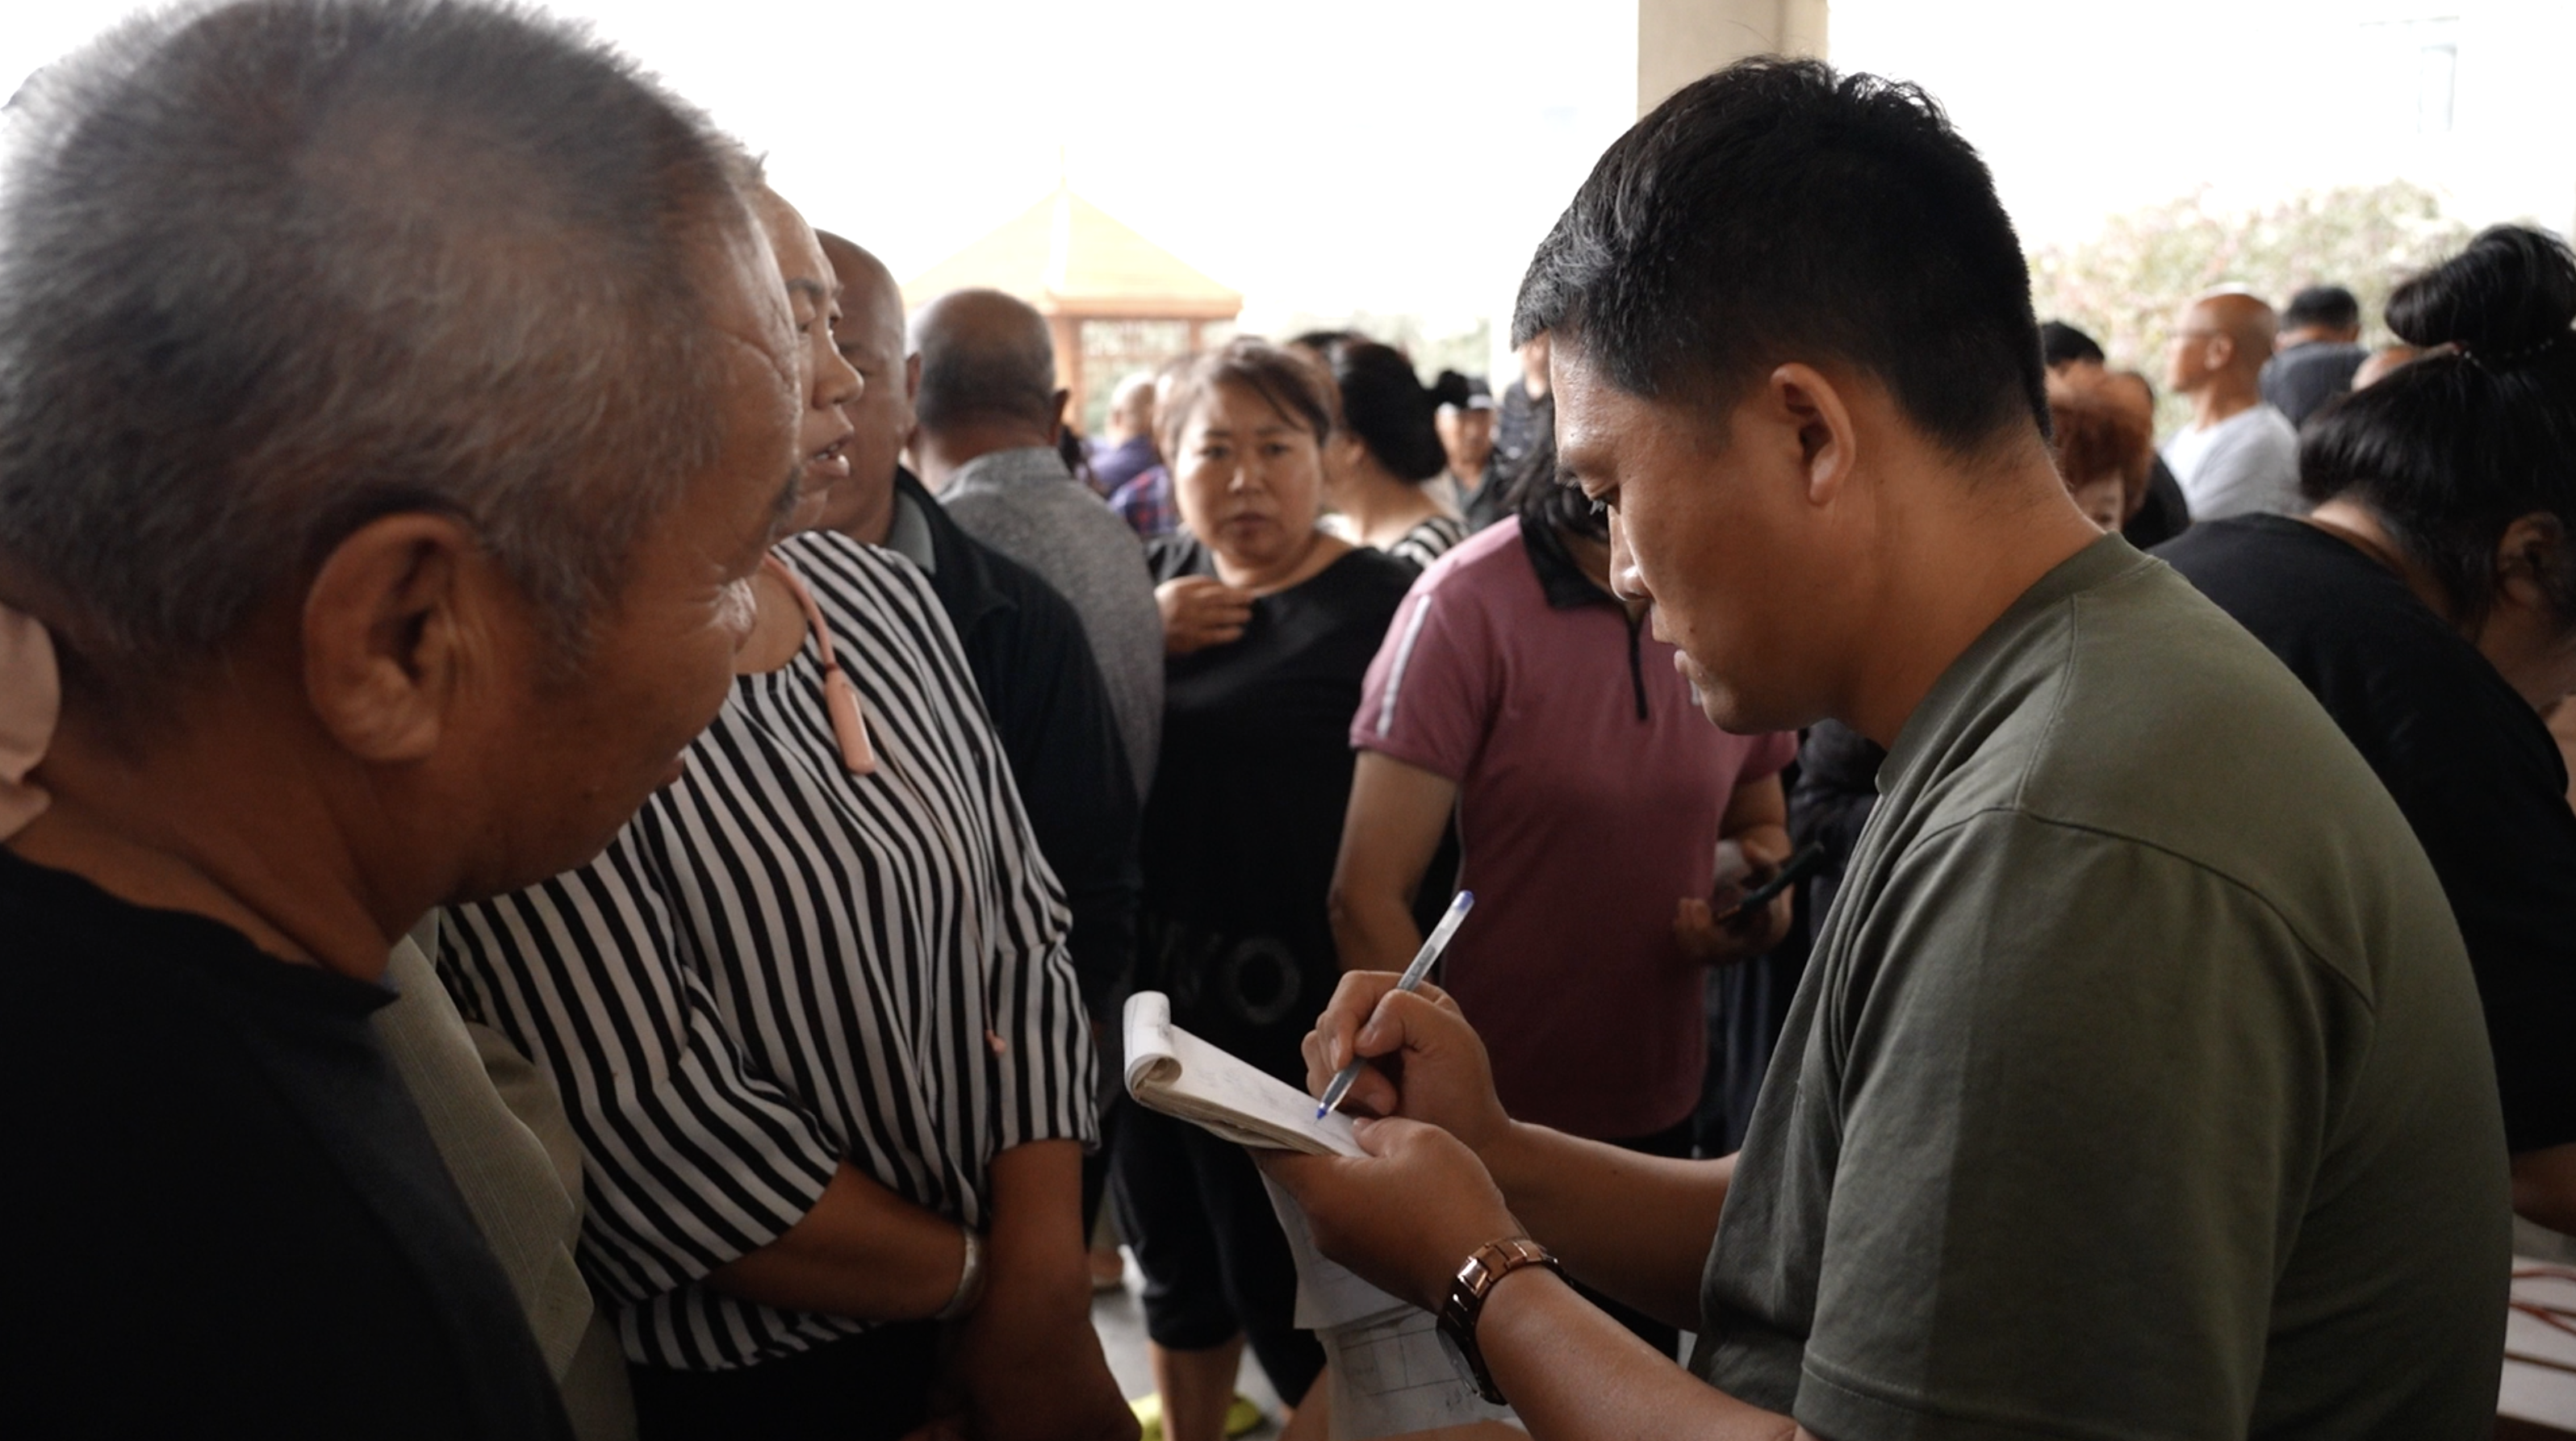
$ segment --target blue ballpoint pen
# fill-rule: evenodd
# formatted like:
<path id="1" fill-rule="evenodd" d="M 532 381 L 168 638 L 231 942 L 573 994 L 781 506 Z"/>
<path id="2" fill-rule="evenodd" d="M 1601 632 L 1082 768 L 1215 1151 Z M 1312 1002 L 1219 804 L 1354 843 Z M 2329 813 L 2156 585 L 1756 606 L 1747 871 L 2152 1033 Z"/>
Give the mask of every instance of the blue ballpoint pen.
<path id="1" fill-rule="evenodd" d="M 1416 991 L 1440 956 L 1474 904 L 1473 893 L 1461 890 L 1400 978 L 1396 990 L 1403 992 Z M 1363 1062 L 1356 1056 L 1334 1076 L 1321 1098 L 1316 1115 L 1319 1120 L 1330 1113 L 1342 1100 L 1358 1076 Z"/>

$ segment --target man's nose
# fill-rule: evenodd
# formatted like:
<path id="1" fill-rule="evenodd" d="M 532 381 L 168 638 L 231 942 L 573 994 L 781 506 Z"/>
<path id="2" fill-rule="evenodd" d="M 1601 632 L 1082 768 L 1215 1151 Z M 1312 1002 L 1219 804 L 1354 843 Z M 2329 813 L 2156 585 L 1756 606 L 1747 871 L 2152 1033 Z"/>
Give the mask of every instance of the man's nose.
<path id="1" fill-rule="evenodd" d="M 822 407 L 847 407 L 855 404 L 864 396 L 866 385 L 864 376 L 845 358 L 834 352 L 819 374 L 820 388 L 823 393 L 820 398 Z"/>
<path id="2" fill-rule="evenodd" d="M 1611 589 L 1621 600 L 1631 602 L 1649 602 L 1653 599 L 1635 565 L 1633 554 L 1626 537 L 1624 515 L 1615 509 L 1609 517 L 1610 571 Z"/>

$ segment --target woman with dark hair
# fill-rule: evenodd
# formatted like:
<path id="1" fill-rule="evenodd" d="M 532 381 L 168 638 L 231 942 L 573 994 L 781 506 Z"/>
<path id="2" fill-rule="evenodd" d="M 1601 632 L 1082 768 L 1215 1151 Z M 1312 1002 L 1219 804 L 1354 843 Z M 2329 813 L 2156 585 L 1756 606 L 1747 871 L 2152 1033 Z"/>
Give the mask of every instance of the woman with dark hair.
<path id="1" fill-rule="evenodd" d="M 2449 898 L 2477 975 L 2500 1084 L 2518 1213 L 2561 1232 L 2576 1232 L 2576 886 L 2576 813 L 2568 806 L 2566 768 L 2540 714 L 2576 687 L 2576 286 L 2576 257 L 2554 236 L 2501 226 L 2395 292 L 2386 319 L 2401 339 L 2434 352 L 2320 411 L 2301 439 L 2302 487 L 2316 508 L 2304 521 L 2264 515 L 2202 524 L 2157 552 L 2269 646 L 2303 679 L 2388 786 L 2430 857 Z"/>
<path id="2" fill-rule="evenodd" d="M 1354 763 L 1344 735 L 1366 670 L 1413 573 L 1387 556 L 1317 529 L 1333 403 L 1323 371 L 1292 351 L 1247 338 L 1197 360 L 1179 374 L 1157 422 L 1186 531 L 1148 544 L 1170 645 L 1162 751 L 1143 826 L 1138 988 L 1165 991 L 1176 1024 L 1294 1084 L 1303 1082 L 1300 1042 L 1340 975 L 1325 903 Z M 1322 1348 L 1293 1324 L 1296 1272 L 1263 1185 L 1244 1151 L 1191 1125 L 1139 1109 L 1118 1130 L 1111 1167 L 1121 1222 L 1147 1280 L 1143 1303 L 1167 1441 L 1217 1441 L 1246 1337 L 1281 1398 L 1298 1404 L 1321 1375 Z"/>
<path id="3" fill-rule="evenodd" d="M 1461 847 L 1460 884 L 1480 899 L 1445 955 L 1441 985 L 1477 1020 L 1499 1093 L 1516 1115 L 1646 1154 L 1687 1157 L 1706 1059 L 1701 998 L 1705 970 L 1767 952 L 1787 931 L 1790 897 L 1720 919 L 1743 885 L 1761 880 L 1788 854 L 1780 771 L 1796 753 L 1793 735 L 1734 736 L 1711 726 L 1673 663 L 1674 647 L 1650 634 L 1644 606 L 1612 594 L 1608 522 L 1578 490 L 1559 482 L 1552 436 L 1544 429 L 1514 482 L 1518 514 L 1480 532 L 1414 583 L 1373 664 L 1347 739 L 1359 756 L 1330 905 L 1341 960 L 1348 969 L 1400 970 L 1418 946 L 1416 891 L 1454 815 Z M 1670 1356 L 1678 1331 L 1604 1297 L 1605 1308 Z"/>
<path id="4" fill-rule="evenodd" d="M 1435 421 L 1442 399 L 1421 385 L 1410 361 L 1393 348 L 1360 337 L 1339 340 L 1321 350 L 1338 393 L 1339 420 L 1324 450 L 1325 498 L 1337 513 L 1336 531 L 1346 540 L 1386 552 L 1419 571 L 1467 535 L 1467 526 L 1426 484 L 1447 472 L 1449 460 Z M 1449 375 L 1463 398 L 1464 380 Z"/>

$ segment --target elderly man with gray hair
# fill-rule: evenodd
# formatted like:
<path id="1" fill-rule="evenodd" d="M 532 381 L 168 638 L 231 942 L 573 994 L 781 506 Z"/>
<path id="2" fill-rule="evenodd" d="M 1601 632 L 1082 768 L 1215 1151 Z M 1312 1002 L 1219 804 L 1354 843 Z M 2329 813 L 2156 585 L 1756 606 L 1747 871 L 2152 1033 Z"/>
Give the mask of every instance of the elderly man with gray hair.
<path id="1" fill-rule="evenodd" d="M 591 857 L 675 767 L 731 688 L 744 585 L 797 498 L 796 351 L 778 275 L 736 184 L 738 161 L 703 120 L 615 58 L 522 13 L 436 0 L 249 0 L 135 21 L 40 77 L 15 103 L 0 220 L 0 709 L 0 1085 L 10 1096 L 10 1306 L 25 1320 L 0 1358 L 12 1434 L 553 1438 L 569 1434 L 544 1359 L 401 1083 L 368 1031 L 390 945 L 434 905 L 522 886 Z"/>

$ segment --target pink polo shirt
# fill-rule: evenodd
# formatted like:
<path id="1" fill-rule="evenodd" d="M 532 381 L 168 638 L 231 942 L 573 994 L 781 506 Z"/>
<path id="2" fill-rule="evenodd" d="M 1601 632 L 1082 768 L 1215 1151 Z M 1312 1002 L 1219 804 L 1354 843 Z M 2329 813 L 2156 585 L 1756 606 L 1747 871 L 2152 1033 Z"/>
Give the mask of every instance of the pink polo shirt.
<path id="1" fill-rule="evenodd" d="M 1459 785 L 1460 883 L 1478 902 L 1444 957 L 1442 981 L 1486 1041 L 1502 1101 L 1514 1116 L 1598 1139 L 1638 1139 L 1682 1122 L 1696 1107 L 1705 1063 L 1701 966 L 1685 957 L 1670 928 L 1679 899 L 1710 894 L 1721 817 L 1737 784 L 1776 774 L 1795 756 L 1794 735 L 1733 736 L 1712 726 L 1673 667 L 1674 650 L 1583 577 L 1552 532 L 1525 543 L 1521 521 L 1507 518 L 1454 549 L 1413 585 L 1368 672 L 1351 744 L 1442 776 Z"/>

